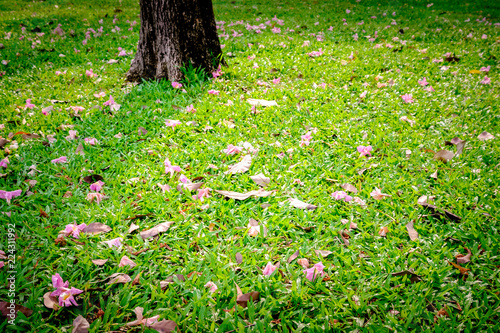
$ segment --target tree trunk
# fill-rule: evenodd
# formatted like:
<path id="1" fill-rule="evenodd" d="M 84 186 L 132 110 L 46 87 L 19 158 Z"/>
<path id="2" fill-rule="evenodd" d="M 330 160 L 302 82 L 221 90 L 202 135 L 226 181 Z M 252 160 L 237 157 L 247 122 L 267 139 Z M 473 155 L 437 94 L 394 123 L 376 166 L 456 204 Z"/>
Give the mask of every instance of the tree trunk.
<path id="1" fill-rule="evenodd" d="M 195 67 L 202 67 L 209 73 L 215 70 L 222 59 L 222 53 L 217 33 L 213 9 L 211 0 L 140 0 L 140 14 L 141 22 L 140 37 L 136 54 L 127 76 L 128 81 L 139 81 L 143 79 L 160 79 L 165 78 L 173 81 L 182 79 L 181 67 L 191 64 Z"/>

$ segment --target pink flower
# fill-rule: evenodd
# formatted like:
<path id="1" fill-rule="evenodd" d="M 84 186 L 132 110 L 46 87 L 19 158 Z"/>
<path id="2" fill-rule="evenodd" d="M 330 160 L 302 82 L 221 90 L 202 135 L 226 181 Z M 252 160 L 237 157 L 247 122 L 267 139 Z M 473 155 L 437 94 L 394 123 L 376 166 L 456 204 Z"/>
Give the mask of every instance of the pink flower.
<path id="1" fill-rule="evenodd" d="M 55 164 L 60 163 L 67 163 L 67 158 L 66 156 L 62 156 L 58 158 L 52 160 L 51 162 Z"/>
<path id="2" fill-rule="evenodd" d="M 357 150 L 361 155 L 361 156 L 365 156 L 369 155 L 371 156 L 372 147 L 370 146 L 359 146 L 358 145 Z"/>
<path id="3" fill-rule="evenodd" d="M 59 297 L 59 306 L 65 306 L 67 307 L 73 305 L 78 306 L 74 298 L 74 295 L 78 295 L 84 291 L 77 289 L 73 287 L 69 288 L 69 281 L 64 282 L 61 276 L 57 273 L 52 276 L 52 280 L 53 286 L 56 290 L 50 294 L 50 296 Z"/>
<path id="4" fill-rule="evenodd" d="M 129 266 L 132 268 L 136 266 L 136 263 L 131 260 L 131 259 L 126 256 L 123 256 L 121 259 L 119 264 L 118 267 L 122 267 Z"/>
<path id="5" fill-rule="evenodd" d="M 66 71 L 62 72 L 60 71 L 56 71 L 55 74 L 57 75 L 61 75 L 66 74 Z"/>
<path id="6" fill-rule="evenodd" d="M 80 232 L 81 232 L 85 229 L 86 225 L 85 223 L 78 225 L 77 226 L 76 222 L 73 224 L 67 224 L 63 232 L 66 236 L 73 235 L 71 236 L 78 239 L 79 237 Z"/>
<path id="7" fill-rule="evenodd" d="M 216 95 L 219 95 L 219 91 L 217 90 L 210 90 L 209 89 L 208 94 Z"/>
<path id="8" fill-rule="evenodd" d="M 351 11 L 348 9 L 346 9 L 346 13 L 349 14 Z"/>
<path id="9" fill-rule="evenodd" d="M 9 205 L 11 201 L 11 200 L 16 197 L 20 196 L 22 194 L 22 190 L 8 191 L 0 190 L 0 199 L 2 199 L 6 200 Z"/>
<path id="10" fill-rule="evenodd" d="M 162 183 L 157 183 L 157 186 L 160 187 L 160 188 L 164 194 L 166 191 L 170 191 L 170 186 L 168 184 L 164 185 L 160 184 Z"/>
<path id="11" fill-rule="evenodd" d="M 436 90 L 431 86 L 429 85 L 428 87 L 423 90 L 430 92 L 434 92 Z"/>
<path id="12" fill-rule="evenodd" d="M 175 89 L 179 89 L 182 88 L 183 85 L 181 83 L 174 81 L 171 83 L 173 88 Z"/>
<path id="13" fill-rule="evenodd" d="M 481 67 L 480 70 L 481 72 L 485 72 L 486 73 L 490 71 L 491 67 L 492 66 L 488 66 L 486 67 Z"/>
<path id="14" fill-rule="evenodd" d="M 193 104 L 190 105 L 186 107 L 186 112 L 196 113 L 194 112 L 198 111 L 194 108 Z"/>
<path id="15" fill-rule="evenodd" d="M 269 261 L 266 266 L 263 270 L 263 275 L 268 276 L 270 276 L 277 268 L 277 266 L 273 265 L 272 265 Z"/>
<path id="16" fill-rule="evenodd" d="M 218 288 L 216 284 L 211 281 L 207 282 L 204 286 L 205 288 L 209 288 L 210 292 L 212 293 L 216 292 Z"/>
<path id="17" fill-rule="evenodd" d="M 91 184 L 90 186 L 90 190 L 92 191 L 99 192 L 102 188 L 102 187 L 105 183 L 100 180 L 96 182 Z"/>
<path id="18" fill-rule="evenodd" d="M 319 51 L 313 51 L 309 53 L 306 54 L 309 55 L 311 57 L 318 57 L 322 55 L 323 55 L 324 52 L 323 52 L 321 48 L 320 47 Z"/>
<path id="19" fill-rule="evenodd" d="M 124 49 L 120 50 L 120 51 L 117 56 L 127 56 L 127 54 L 126 50 L 122 50 Z"/>
<path id="20" fill-rule="evenodd" d="M 82 111 L 86 109 L 80 106 L 70 106 L 70 107 L 75 113 L 79 113 L 77 112 Z"/>
<path id="21" fill-rule="evenodd" d="M 490 77 L 489 79 L 486 75 L 483 80 L 479 82 L 482 84 L 490 84 L 491 82 Z"/>
<path id="22" fill-rule="evenodd" d="M 8 158 L 6 158 L 0 161 L 0 167 L 2 167 L 7 168 L 9 163 L 9 162 Z"/>
<path id="23" fill-rule="evenodd" d="M 312 267 L 308 269 L 306 269 L 302 272 L 306 273 L 306 278 L 310 281 L 312 282 L 316 278 L 318 274 L 322 276 L 324 275 L 324 272 L 323 271 L 325 267 L 321 262 L 319 262 Z"/>
<path id="24" fill-rule="evenodd" d="M 375 188 L 371 193 L 370 195 L 375 199 L 378 200 L 380 200 L 386 197 L 391 197 L 391 195 L 385 194 L 383 194 L 379 188 Z"/>
<path id="25" fill-rule="evenodd" d="M 195 200 L 199 199 L 202 203 L 203 202 L 205 197 L 208 198 L 210 197 L 209 192 L 210 192 L 210 188 L 206 188 L 202 189 L 198 189 L 198 193 L 197 195 L 193 195 L 193 199 Z"/>
<path id="26" fill-rule="evenodd" d="M 4 267 L 5 263 L 4 261 L 0 261 L 0 268 Z"/>
<path id="27" fill-rule="evenodd" d="M 98 203 L 99 204 L 102 200 L 104 196 L 103 194 L 99 193 L 88 193 L 86 197 L 86 199 L 91 203 L 95 198 L 96 203 Z"/>
<path id="28" fill-rule="evenodd" d="M 351 201 L 353 198 L 343 191 L 337 191 L 331 194 L 332 198 L 333 198 L 336 200 L 343 200 L 347 202 Z"/>
<path id="29" fill-rule="evenodd" d="M 114 239 L 106 241 L 103 241 L 103 243 L 107 244 L 111 249 L 113 246 L 119 248 L 121 245 L 122 247 L 122 240 L 124 240 L 120 237 Z"/>
<path id="30" fill-rule="evenodd" d="M 243 149 L 243 147 L 235 146 L 231 144 L 229 144 L 226 149 L 223 150 L 224 153 L 228 155 L 232 155 L 240 153 Z"/>
<path id="31" fill-rule="evenodd" d="M 434 5 L 432 4 L 434 3 L 429 3 L 431 4 L 427 4 L 427 6 L 428 8 Z"/>
<path id="32" fill-rule="evenodd" d="M 174 127 L 183 123 L 178 120 L 171 120 L 167 119 L 165 122 L 165 125 L 168 127 L 176 128 Z"/>
<path id="33" fill-rule="evenodd" d="M 412 103 L 414 102 L 411 94 L 404 94 L 406 95 L 402 95 L 401 97 L 405 103 Z"/>
<path id="34" fill-rule="evenodd" d="M 87 69 L 85 73 L 86 75 L 86 76 L 90 78 L 97 77 L 98 75 L 94 73 L 92 69 L 88 70 Z"/>
<path id="35" fill-rule="evenodd" d="M 173 166 L 167 157 L 164 162 L 165 168 L 165 173 L 170 173 L 172 178 L 174 172 L 180 172 L 183 170 L 178 166 Z"/>
<path id="36" fill-rule="evenodd" d="M 97 93 L 93 95 L 97 98 L 101 98 L 105 96 L 107 94 L 104 92 L 99 92 L 101 93 Z"/>
<path id="37" fill-rule="evenodd" d="M 192 182 L 184 175 L 180 175 L 179 180 L 181 183 L 185 184 L 189 184 Z"/>
<path id="38" fill-rule="evenodd" d="M 275 78 L 277 79 L 273 79 L 272 82 L 274 84 L 279 84 L 280 82 L 280 78 Z"/>
<path id="39" fill-rule="evenodd" d="M 27 99 L 26 102 L 25 108 L 27 108 L 31 109 L 35 107 L 35 105 L 31 103 L 31 99 Z"/>
<path id="40" fill-rule="evenodd" d="M 115 102 L 112 96 L 110 94 L 109 100 L 103 103 L 104 106 L 110 106 L 110 109 L 113 111 L 118 111 L 120 109 L 121 105 Z"/>
<path id="41" fill-rule="evenodd" d="M 310 131 L 303 135 L 302 134 L 301 139 L 300 146 L 307 146 L 309 145 L 312 138 L 311 131 Z"/>
<path id="42" fill-rule="evenodd" d="M 485 34 L 483 34 L 481 38 L 483 39 L 487 39 L 489 37 Z"/>
<path id="43" fill-rule="evenodd" d="M 423 79 L 424 80 L 419 80 L 418 82 L 421 86 L 425 86 L 429 84 L 426 80 L 425 76 Z"/>
<path id="44" fill-rule="evenodd" d="M 84 141 L 89 144 L 91 145 L 95 145 L 99 142 L 94 138 L 85 138 Z"/>
<path id="45" fill-rule="evenodd" d="M 68 133 L 69 134 L 65 139 L 69 141 L 72 140 L 76 139 L 77 137 L 78 132 L 75 130 L 69 130 Z"/>
<path id="46" fill-rule="evenodd" d="M 279 27 L 275 27 L 271 29 L 272 32 L 276 34 L 281 33 L 281 29 Z"/>

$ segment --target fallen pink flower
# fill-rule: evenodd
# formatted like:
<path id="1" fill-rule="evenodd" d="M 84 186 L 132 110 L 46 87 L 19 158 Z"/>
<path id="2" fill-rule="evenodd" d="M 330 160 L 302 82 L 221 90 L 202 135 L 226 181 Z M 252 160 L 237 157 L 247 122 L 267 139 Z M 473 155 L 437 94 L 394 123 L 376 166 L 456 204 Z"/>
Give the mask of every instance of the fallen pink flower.
<path id="1" fill-rule="evenodd" d="M 97 98 L 101 98 L 105 96 L 107 94 L 104 92 L 99 92 L 101 93 L 97 93 L 93 95 Z"/>
<path id="2" fill-rule="evenodd" d="M 411 94 L 404 94 L 406 95 L 402 95 L 401 97 L 405 103 L 414 103 L 413 98 Z"/>
<path id="3" fill-rule="evenodd" d="M 172 120 L 168 119 L 165 121 L 165 125 L 168 127 L 176 128 L 174 127 L 177 126 L 181 124 L 182 124 L 182 122 L 178 120 Z"/>
<path id="4" fill-rule="evenodd" d="M 114 239 L 106 241 L 103 241 L 103 243 L 107 244 L 111 249 L 113 246 L 119 248 L 121 245 L 122 247 L 122 240 L 124 240 L 120 237 Z"/>
<path id="5" fill-rule="evenodd" d="M 358 145 L 357 150 L 361 155 L 361 156 L 365 156 L 370 155 L 371 157 L 371 152 L 373 148 L 370 146 L 359 146 Z"/>
<path id="6" fill-rule="evenodd" d="M 9 205 L 11 201 L 11 200 L 16 197 L 20 196 L 22 194 L 22 190 L 20 189 L 18 190 L 12 191 L 8 191 L 0 190 L 0 199 L 2 199 L 6 200 Z"/>
<path id="7" fill-rule="evenodd" d="M 85 73 L 86 75 L 86 76 L 90 78 L 97 77 L 98 75 L 94 73 L 92 69 L 88 70 L 87 69 Z"/>
<path id="8" fill-rule="evenodd" d="M 323 52 L 321 48 L 320 47 L 319 51 L 313 51 L 309 53 L 306 54 L 309 55 L 311 57 L 318 57 L 322 55 L 323 55 L 324 52 Z"/>
<path id="9" fill-rule="evenodd" d="M 308 146 L 309 145 L 311 140 L 312 140 L 312 137 L 311 130 L 304 135 L 301 136 L 301 139 L 300 146 L 304 146 L 304 145 Z"/>
<path id="10" fill-rule="evenodd" d="M 90 186 L 90 190 L 93 191 L 99 192 L 102 188 L 102 187 L 105 183 L 99 180 L 99 181 L 96 182 L 91 184 Z"/>
<path id="11" fill-rule="evenodd" d="M 174 172 L 180 172 L 183 170 L 178 166 L 173 166 L 167 157 L 164 162 L 165 168 L 165 173 L 170 173 L 172 178 Z"/>
<path id="12" fill-rule="evenodd" d="M 343 200 L 347 202 L 351 201 L 353 198 L 343 191 L 337 191 L 331 194 L 332 198 L 333 198 L 336 200 Z"/>
<path id="13" fill-rule="evenodd" d="M 217 90 L 212 90 L 214 89 L 210 90 L 209 89 L 208 94 L 216 95 L 219 95 L 219 91 Z"/>
<path id="14" fill-rule="evenodd" d="M 95 193 L 88 193 L 86 197 L 87 201 L 88 200 L 91 204 L 95 198 L 96 203 L 98 203 L 99 204 L 102 200 L 104 196 L 103 194 L 97 192 Z"/>
<path id="15" fill-rule="evenodd" d="M 179 180 L 181 183 L 185 184 L 189 184 L 192 182 L 184 175 L 180 175 Z"/>
<path id="16" fill-rule="evenodd" d="M 0 161 L 0 167 L 2 167 L 7 168 L 9 163 L 9 162 L 8 158 L 4 158 L 4 159 Z"/>
<path id="17" fill-rule="evenodd" d="M 80 111 L 86 110 L 84 109 L 86 108 L 79 106 L 70 106 L 71 109 L 76 113 L 78 113 Z"/>
<path id="18" fill-rule="evenodd" d="M 425 91 L 430 92 L 435 92 L 435 90 L 430 84 L 428 87 L 424 89 Z"/>
<path id="19" fill-rule="evenodd" d="M 31 109 L 35 107 L 35 105 L 31 103 L 31 99 L 26 99 L 26 103 L 25 108 L 27 108 Z"/>
<path id="20" fill-rule="evenodd" d="M 84 141 L 89 144 L 91 145 L 95 145 L 99 142 L 94 138 L 85 138 Z"/>
<path id="21" fill-rule="evenodd" d="M 163 185 L 159 183 L 157 183 L 157 186 L 160 187 L 160 188 L 164 194 L 166 191 L 170 191 L 170 185 L 166 184 L 167 185 Z"/>
<path id="22" fill-rule="evenodd" d="M 482 84 L 489 84 L 491 83 L 491 79 L 486 76 L 485 76 L 483 80 L 479 82 Z"/>
<path id="23" fill-rule="evenodd" d="M 61 157 L 51 160 L 51 162 L 55 164 L 58 163 L 66 163 L 67 161 L 67 157 L 65 156 L 61 156 Z"/>
<path id="24" fill-rule="evenodd" d="M 489 66 L 485 67 L 481 67 L 480 70 L 482 72 L 488 73 L 490 71 L 491 67 L 492 66 Z"/>
<path id="25" fill-rule="evenodd" d="M 193 104 L 190 105 L 186 107 L 186 112 L 196 113 L 194 112 L 198 111 L 194 108 Z"/>
<path id="26" fill-rule="evenodd" d="M 272 82 L 274 84 L 279 84 L 280 82 L 280 78 L 275 78 L 277 79 L 273 79 Z"/>
<path id="27" fill-rule="evenodd" d="M 370 195 L 375 199 L 378 200 L 380 200 L 386 197 L 391 197 L 391 195 L 386 194 L 382 193 L 380 189 L 379 188 L 375 188 L 371 193 Z"/>
<path id="28" fill-rule="evenodd" d="M 418 82 L 421 86 L 425 86 L 429 84 L 426 80 L 425 76 L 423 79 L 424 80 L 418 80 Z"/>
<path id="29" fill-rule="evenodd" d="M 173 81 L 172 84 L 171 82 L 173 88 L 175 89 L 179 89 L 182 88 L 183 85 L 181 83 Z"/>
<path id="30" fill-rule="evenodd" d="M 306 278 L 310 281 L 312 282 L 318 275 L 323 276 L 325 273 L 323 271 L 325 267 L 321 262 L 319 262 L 312 267 L 308 269 L 306 269 L 302 272 L 306 273 Z"/>
<path id="31" fill-rule="evenodd" d="M 199 200 L 198 199 L 202 202 L 204 201 L 204 198 L 208 198 L 210 197 L 209 192 L 210 192 L 210 188 L 205 188 L 203 189 L 198 189 L 198 193 L 197 195 L 193 195 L 193 199 L 195 200 Z"/>
<path id="32" fill-rule="evenodd" d="M 87 225 L 84 223 L 77 225 L 76 222 L 73 224 L 68 224 L 62 232 L 64 234 L 67 236 L 71 235 L 74 238 L 79 238 L 79 234 L 84 230 Z"/>
<path id="33" fill-rule="evenodd" d="M 69 134 L 65 139 L 69 141 L 72 140 L 76 139 L 77 137 L 78 132 L 75 130 L 69 130 L 68 133 Z"/>
<path id="34" fill-rule="evenodd" d="M 212 293 L 216 292 L 218 288 L 216 284 L 211 281 L 207 282 L 204 286 L 205 288 L 209 288 L 210 292 Z"/>
<path id="35" fill-rule="evenodd" d="M 273 265 L 272 265 L 269 261 L 266 266 L 263 270 L 263 275 L 268 276 L 270 276 L 277 268 L 277 266 Z"/>
<path id="36" fill-rule="evenodd" d="M 78 306 L 73 296 L 80 294 L 84 291 L 77 289 L 73 287 L 69 288 L 69 281 L 64 282 L 61 276 L 57 273 L 52 276 L 52 280 L 53 286 L 56 290 L 50 294 L 50 296 L 59 297 L 59 306 L 63 306 L 67 307 L 73 305 Z"/>
<path id="37" fill-rule="evenodd" d="M 240 153 L 243 149 L 243 147 L 235 146 L 231 144 L 229 144 L 226 149 L 223 150 L 224 153 L 228 155 L 232 155 Z"/>

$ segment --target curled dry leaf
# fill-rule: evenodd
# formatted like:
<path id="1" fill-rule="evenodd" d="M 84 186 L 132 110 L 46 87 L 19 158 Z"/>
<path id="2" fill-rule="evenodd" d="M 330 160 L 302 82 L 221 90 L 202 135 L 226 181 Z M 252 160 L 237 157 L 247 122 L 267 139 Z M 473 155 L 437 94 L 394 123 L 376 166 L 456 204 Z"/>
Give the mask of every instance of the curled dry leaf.
<path id="1" fill-rule="evenodd" d="M 434 317 L 434 322 L 436 323 L 440 317 L 449 317 L 449 315 L 447 311 L 446 310 L 446 304 L 442 309 L 438 311 Z"/>
<path id="2" fill-rule="evenodd" d="M 14 310 L 16 314 L 16 318 L 17 316 L 17 312 L 19 312 L 23 313 L 26 317 L 30 317 L 32 315 L 33 311 L 30 309 L 20 305 L 16 304 L 14 304 Z M 13 303 L 7 302 L 2 302 L 4 301 L 0 302 L 0 314 L 5 317 L 10 314 L 11 309 L 7 308 Z"/>
<path id="3" fill-rule="evenodd" d="M 246 100 L 250 105 L 255 106 L 278 106 L 277 102 L 273 100 L 271 101 L 260 99 L 254 99 L 250 98 Z"/>
<path id="4" fill-rule="evenodd" d="M 251 301 L 256 301 L 259 297 L 259 292 L 254 291 L 249 293 L 248 293 L 237 296 L 237 301 L 236 299 L 237 304 L 245 308 L 248 306 L 248 302 Z"/>
<path id="5" fill-rule="evenodd" d="M 141 135 L 145 135 L 149 132 L 143 127 L 138 127 L 138 134 Z"/>
<path id="6" fill-rule="evenodd" d="M 151 229 L 140 232 L 142 239 L 145 239 L 153 237 L 159 234 L 160 233 L 167 231 L 169 228 L 174 222 L 163 222 L 152 228 Z"/>
<path id="7" fill-rule="evenodd" d="M 341 187 L 346 191 L 354 193 L 357 193 L 358 191 L 353 185 L 345 183 L 346 184 L 341 184 L 340 187 Z"/>
<path id="8" fill-rule="evenodd" d="M 237 252 L 239 253 L 236 253 L 235 258 L 237 263 L 240 264 L 243 262 L 243 258 L 241 254 L 242 253 Z"/>
<path id="9" fill-rule="evenodd" d="M 441 150 L 434 155 L 434 159 L 441 161 L 444 163 L 446 163 L 452 159 L 455 155 L 454 153 L 448 150 Z"/>
<path id="10" fill-rule="evenodd" d="M 386 236 L 389 231 L 389 229 L 385 226 L 381 228 L 380 228 L 379 232 L 378 232 L 381 237 L 386 237 Z"/>
<path id="11" fill-rule="evenodd" d="M 414 228 L 414 221 L 412 220 L 411 222 L 410 220 L 406 226 L 406 228 L 408 232 L 409 236 L 412 241 L 415 241 L 419 237 L 418 233 Z"/>
<path id="12" fill-rule="evenodd" d="M 96 265 L 101 266 L 105 264 L 108 260 L 109 259 L 94 259 L 96 260 L 92 260 L 92 264 L 93 263 Z"/>
<path id="13" fill-rule="evenodd" d="M 89 328 L 90 328 L 90 324 L 89 323 L 83 316 L 79 315 L 73 322 L 73 328 L 72 333 L 87 333 Z"/>
<path id="14" fill-rule="evenodd" d="M 230 166 L 229 170 L 226 171 L 225 174 L 231 174 L 242 173 L 246 172 L 250 169 L 251 165 L 252 159 L 251 155 L 245 155 L 240 162 Z"/>
<path id="15" fill-rule="evenodd" d="M 297 258 L 300 253 L 300 251 L 298 250 L 292 254 L 287 260 L 287 261 L 289 264 L 294 260 Z"/>
<path id="16" fill-rule="evenodd" d="M 53 292 L 48 292 L 43 295 L 44 303 L 44 304 L 47 308 L 56 310 L 59 308 L 58 299 L 58 298 L 54 296 L 50 296 L 50 294 Z"/>
<path id="17" fill-rule="evenodd" d="M 449 262 L 449 264 L 453 266 L 459 270 L 460 274 L 464 275 L 468 275 L 468 271 L 470 271 L 470 269 L 469 269 L 462 267 L 459 265 L 452 262 Z"/>
<path id="18" fill-rule="evenodd" d="M 481 133 L 478 137 L 479 140 L 483 141 L 490 140 L 495 138 L 495 136 L 485 131 Z"/>
<path id="19" fill-rule="evenodd" d="M 266 177 L 264 174 L 260 173 L 260 174 L 252 176 L 249 177 L 254 181 L 254 182 L 263 187 L 266 187 L 270 182 L 270 178 Z"/>
<path id="20" fill-rule="evenodd" d="M 297 263 L 303 267 L 307 269 L 308 267 L 309 269 L 309 261 L 305 258 L 301 258 L 297 260 Z"/>
<path id="21" fill-rule="evenodd" d="M 287 199 L 290 203 L 290 205 L 296 208 L 303 209 L 313 210 L 317 208 L 317 206 L 303 202 L 297 199 L 291 198 Z"/>
<path id="22" fill-rule="evenodd" d="M 456 256 L 457 262 L 459 264 L 464 264 L 470 262 L 472 254 L 471 250 L 467 248 L 464 249 L 469 253 L 466 255 L 464 255 L 460 254 Z"/>
<path id="23" fill-rule="evenodd" d="M 266 191 L 262 189 L 258 189 L 260 190 L 256 190 L 250 191 L 246 193 L 241 193 L 232 191 L 228 191 L 214 190 L 216 192 L 228 198 L 234 199 L 237 200 L 243 200 L 248 199 L 248 198 L 253 196 L 258 197 L 267 197 L 271 195 L 275 191 Z"/>
<path id="24" fill-rule="evenodd" d="M 109 280 L 108 284 L 114 284 L 123 283 L 123 284 L 131 281 L 131 279 L 129 275 L 122 273 L 115 273 L 110 276 L 109 275 L 110 281 Z"/>
<path id="25" fill-rule="evenodd" d="M 94 183 L 98 181 L 103 181 L 104 179 L 103 177 L 97 174 L 91 174 L 93 175 L 85 176 L 83 179 L 83 181 L 90 184 Z"/>
<path id="26" fill-rule="evenodd" d="M 83 231 L 84 233 L 95 234 L 106 233 L 112 230 L 109 226 L 108 226 L 99 222 L 95 222 L 86 226 L 84 230 Z"/>
<path id="27" fill-rule="evenodd" d="M 414 283 L 422 281 L 421 276 L 418 275 L 410 271 L 406 270 L 404 271 L 393 273 L 390 274 L 393 276 L 406 276 L 406 275 L 410 276 L 410 279 L 412 283 Z"/>
<path id="28" fill-rule="evenodd" d="M 462 154 L 466 141 L 461 139 L 457 137 L 455 137 L 449 142 L 452 144 L 456 146 L 457 152 L 456 154 L 458 155 Z"/>

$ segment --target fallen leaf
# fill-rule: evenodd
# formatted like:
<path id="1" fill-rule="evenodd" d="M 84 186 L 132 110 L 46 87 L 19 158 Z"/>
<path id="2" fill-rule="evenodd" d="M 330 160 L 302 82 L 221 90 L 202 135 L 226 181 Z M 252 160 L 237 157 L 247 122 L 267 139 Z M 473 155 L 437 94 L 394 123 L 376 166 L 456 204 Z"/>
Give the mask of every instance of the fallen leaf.
<path id="1" fill-rule="evenodd" d="M 81 142 L 77 147 L 76 151 L 75 149 L 75 154 L 83 156 L 84 154 L 84 150 L 83 145 Z"/>
<path id="2" fill-rule="evenodd" d="M 469 254 L 465 255 L 460 254 L 456 256 L 457 263 L 460 264 L 464 264 L 470 262 L 472 253 L 468 248 L 465 248 L 465 249 L 468 253 Z"/>
<path id="3" fill-rule="evenodd" d="M 236 253 L 235 258 L 237 263 L 240 264 L 244 261 L 243 260 L 241 253 L 237 252 L 239 253 Z"/>
<path id="4" fill-rule="evenodd" d="M 408 232 L 409 236 L 412 241 L 415 241 L 419 237 L 418 233 L 414 228 L 414 221 L 412 220 L 407 223 L 406 228 Z"/>
<path id="5" fill-rule="evenodd" d="M 133 286 L 139 284 L 140 284 L 140 277 L 142 273 L 142 272 L 143 271 L 139 272 L 133 280 L 131 284 Z"/>
<path id="6" fill-rule="evenodd" d="M 139 229 L 139 226 L 133 223 L 132 223 L 129 228 L 128 231 L 129 234 L 138 229 Z"/>
<path id="7" fill-rule="evenodd" d="M 257 106 L 278 106 L 277 102 L 273 100 L 271 101 L 260 99 L 254 99 L 250 98 L 246 100 L 250 105 Z"/>
<path id="8" fill-rule="evenodd" d="M 472 74 L 480 74 L 483 73 L 479 70 L 470 70 L 469 73 Z"/>
<path id="9" fill-rule="evenodd" d="M 438 178 L 438 171 L 436 170 L 435 172 L 430 175 L 430 177 L 437 180 Z"/>
<path id="10" fill-rule="evenodd" d="M 106 233 L 112 230 L 109 226 L 108 226 L 99 222 L 95 222 L 86 226 L 84 230 L 83 231 L 84 233 L 95 234 Z"/>
<path id="11" fill-rule="evenodd" d="M 438 320 L 438 318 L 443 317 L 449 317 L 449 315 L 446 310 L 446 304 L 442 309 L 438 311 L 434 317 L 434 322 L 436 323 Z"/>
<path id="12" fill-rule="evenodd" d="M 251 165 L 252 159 L 251 155 L 245 155 L 240 162 L 233 165 L 224 173 L 227 174 L 231 174 L 242 173 L 246 172 L 250 169 Z"/>
<path id="13" fill-rule="evenodd" d="M 50 294 L 53 292 L 48 292 L 43 295 L 44 303 L 44 304 L 47 308 L 56 310 L 59 308 L 58 299 L 58 298 L 54 296 L 50 296 Z"/>
<path id="14" fill-rule="evenodd" d="M 303 267 L 307 269 L 308 267 L 309 269 L 309 265 L 310 265 L 308 260 L 304 258 L 301 258 L 297 260 L 297 263 Z"/>
<path id="15" fill-rule="evenodd" d="M 248 225 L 248 230 L 247 234 L 250 236 L 256 236 L 260 233 L 261 229 L 261 226 L 259 225 L 259 221 L 256 220 L 250 217 Z M 267 229 L 266 227 L 262 225 L 263 236 L 266 237 L 267 235 Z"/>
<path id="16" fill-rule="evenodd" d="M 259 297 L 259 292 L 254 291 L 249 293 L 243 294 L 238 296 L 236 301 L 238 305 L 243 306 L 241 307 L 245 308 L 248 306 L 248 302 L 251 301 L 256 301 Z"/>
<path id="17" fill-rule="evenodd" d="M 270 178 L 266 177 L 264 174 L 260 173 L 260 174 L 252 176 L 249 177 L 256 183 L 261 186 L 266 187 L 270 182 Z"/>
<path id="18" fill-rule="evenodd" d="M 103 181 L 104 179 L 103 177 L 97 174 L 93 174 L 88 176 L 83 177 L 83 181 L 90 184 L 94 183 L 98 181 Z"/>
<path id="19" fill-rule="evenodd" d="M 180 281 L 185 281 L 185 277 L 181 274 L 176 274 L 167 278 L 166 280 L 160 281 L 160 285 L 161 289 L 165 289 L 168 285 L 174 282 L 174 277 L 175 277 Z"/>
<path id="20" fill-rule="evenodd" d="M 452 144 L 456 146 L 457 152 L 456 154 L 458 155 L 462 154 L 466 141 L 461 139 L 457 137 L 455 137 L 449 142 Z"/>
<path id="21" fill-rule="evenodd" d="M 424 195 L 419 198 L 417 202 L 420 205 L 430 210 L 433 214 L 441 216 L 444 216 L 451 220 L 455 222 L 460 222 L 462 218 L 458 216 L 447 210 L 442 209 L 444 213 L 443 213 L 434 205 L 428 203 L 427 200 L 432 200 L 436 197 L 428 197 Z"/>
<path id="22" fill-rule="evenodd" d="M 434 159 L 441 161 L 445 163 L 446 163 L 452 159 L 455 155 L 453 152 L 446 150 L 441 150 L 434 155 Z"/>
<path id="23" fill-rule="evenodd" d="M 72 197 L 72 192 L 70 191 L 66 191 L 64 195 L 63 194 L 63 198 L 67 198 Z"/>
<path id="24" fill-rule="evenodd" d="M 14 308 L 16 318 L 17 316 L 17 312 L 19 312 L 23 313 L 26 317 L 30 317 L 32 315 L 33 311 L 30 309 L 20 305 L 14 303 Z M 11 313 L 11 309 L 8 308 L 13 305 L 9 302 L 5 302 L 1 301 L 0 304 L 0 313 L 5 317 Z"/>
<path id="25" fill-rule="evenodd" d="M 479 140 L 483 141 L 490 140 L 495 138 L 495 136 L 485 131 L 481 133 L 478 137 Z"/>
<path id="26" fill-rule="evenodd" d="M 46 218 L 50 217 L 49 216 L 44 210 L 40 209 L 40 216 Z"/>
<path id="27" fill-rule="evenodd" d="M 331 251 L 325 250 L 315 250 L 316 255 L 323 257 L 326 257 L 334 252 Z"/>
<path id="28" fill-rule="evenodd" d="M 175 322 L 171 320 L 162 320 L 160 321 L 155 323 L 149 326 L 151 328 L 159 332 L 160 333 L 171 333 L 176 331 L 177 326 L 176 322 Z"/>
<path id="29" fill-rule="evenodd" d="M 418 275 L 410 271 L 406 270 L 404 271 L 393 273 L 390 274 L 393 276 L 402 276 L 409 275 L 411 280 L 413 284 L 414 283 L 422 281 L 421 276 Z"/>
<path id="30" fill-rule="evenodd" d="M 153 237 L 159 234 L 159 233 L 166 232 L 169 228 L 174 222 L 163 222 L 148 230 L 147 230 L 140 232 L 142 239 L 145 239 Z"/>
<path id="31" fill-rule="evenodd" d="M 145 135 L 149 132 L 143 127 L 138 127 L 138 134 L 141 135 Z"/>
<path id="32" fill-rule="evenodd" d="M 345 183 L 347 184 L 341 184 L 340 187 L 341 187 L 345 190 L 349 192 L 356 193 L 359 191 L 352 185 L 350 184 Z"/>
<path id="33" fill-rule="evenodd" d="M 22 138 L 25 140 L 30 140 L 40 138 L 40 135 L 33 133 L 31 134 L 22 134 Z"/>
<path id="34" fill-rule="evenodd" d="M 131 281 L 131 279 L 129 275 L 122 273 L 115 273 L 110 276 L 109 275 L 110 281 L 109 280 L 108 284 L 116 284 L 120 283 L 124 284 Z"/>
<path id="35" fill-rule="evenodd" d="M 317 208 L 317 206 L 303 202 L 297 199 L 291 198 L 287 199 L 290 203 L 290 205 L 296 208 L 303 209 L 313 210 Z"/>
<path id="36" fill-rule="evenodd" d="M 299 256 L 300 252 L 298 249 L 297 251 L 292 254 L 287 260 L 287 261 L 289 264 L 295 259 Z"/>
<path id="37" fill-rule="evenodd" d="M 258 189 L 260 190 L 255 190 L 244 193 L 229 191 L 213 190 L 216 192 L 228 198 L 234 199 L 237 200 L 243 200 L 248 199 L 248 198 L 253 196 L 258 197 L 267 197 L 271 195 L 275 191 L 266 191 L 262 189 Z"/>
<path id="38" fill-rule="evenodd" d="M 79 315 L 73 322 L 73 328 L 72 333 L 87 333 L 89 328 L 90 328 L 90 324 L 88 322 L 83 316 Z"/>
<path id="39" fill-rule="evenodd" d="M 109 259 L 96 259 L 91 261 L 96 265 L 101 266 L 105 264 L 108 260 Z"/>
<path id="40" fill-rule="evenodd" d="M 150 217 L 155 215 L 153 213 L 149 213 L 147 214 L 138 214 L 127 218 L 124 220 L 132 220 L 139 219 L 141 220 L 147 218 L 145 217 Z"/>
<path id="41" fill-rule="evenodd" d="M 386 236 L 389 231 L 390 230 L 386 227 L 382 227 L 379 231 L 380 232 L 378 232 L 381 237 L 386 237 Z"/>

